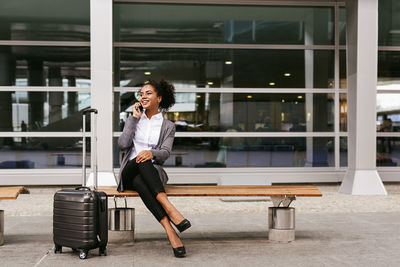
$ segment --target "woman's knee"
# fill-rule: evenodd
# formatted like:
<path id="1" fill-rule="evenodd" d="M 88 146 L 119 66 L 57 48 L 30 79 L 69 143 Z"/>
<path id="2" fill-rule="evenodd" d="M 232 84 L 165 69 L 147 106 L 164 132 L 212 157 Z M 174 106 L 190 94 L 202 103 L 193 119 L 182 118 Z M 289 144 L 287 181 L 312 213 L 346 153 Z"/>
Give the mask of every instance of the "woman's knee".
<path id="1" fill-rule="evenodd" d="M 149 167 L 153 167 L 153 164 L 151 160 L 149 160 L 139 163 L 138 164 L 138 168 L 141 169 L 147 168 Z"/>
<path id="2" fill-rule="evenodd" d="M 132 183 L 134 187 L 139 189 L 143 187 L 144 185 L 145 187 L 145 184 L 141 176 L 142 175 L 137 175 L 133 178 Z"/>

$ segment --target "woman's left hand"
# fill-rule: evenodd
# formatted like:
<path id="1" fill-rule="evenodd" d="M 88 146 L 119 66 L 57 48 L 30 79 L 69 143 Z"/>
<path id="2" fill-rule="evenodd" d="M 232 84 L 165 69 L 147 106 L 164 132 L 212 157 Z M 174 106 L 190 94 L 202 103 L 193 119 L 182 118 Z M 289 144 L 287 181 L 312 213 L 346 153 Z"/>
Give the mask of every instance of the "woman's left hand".
<path id="1" fill-rule="evenodd" d="M 144 150 L 140 152 L 139 153 L 136 158 L 136 163 L 138 163 L 145 162 L 145 161 L 153 159 L 153 155 L 151 151 L 147 150 Z"/>

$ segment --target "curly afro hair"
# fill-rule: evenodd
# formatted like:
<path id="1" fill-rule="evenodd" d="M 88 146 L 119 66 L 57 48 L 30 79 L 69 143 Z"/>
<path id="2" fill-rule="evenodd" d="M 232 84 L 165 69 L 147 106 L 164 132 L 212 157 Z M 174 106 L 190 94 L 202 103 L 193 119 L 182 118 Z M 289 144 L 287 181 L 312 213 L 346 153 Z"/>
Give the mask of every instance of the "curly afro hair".
<path id="1" fill-rule="evenodd" d="M 159 106 L 160 110 L 164 111 L 168 111 L 175 103 L 175 89 L 173 85 L 163 79 L 162 79 L 158 82 L 151 80 L 145 83 L 145 85 L 152 85 L 155 90 L 157 93 L 157 95 L 162 97 L 162 99 Z"/>

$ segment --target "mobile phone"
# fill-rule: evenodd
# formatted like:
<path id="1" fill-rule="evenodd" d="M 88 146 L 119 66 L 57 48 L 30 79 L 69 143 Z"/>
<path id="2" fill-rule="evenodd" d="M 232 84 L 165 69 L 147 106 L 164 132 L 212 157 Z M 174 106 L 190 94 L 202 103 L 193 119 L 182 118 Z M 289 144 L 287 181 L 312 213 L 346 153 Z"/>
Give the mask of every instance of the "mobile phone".
<path id="1" fill-rule="evenodd" d="M 139 111 L 142 112 L 143 111 L 143 107 L 140 103 L 139 107 Z"/>

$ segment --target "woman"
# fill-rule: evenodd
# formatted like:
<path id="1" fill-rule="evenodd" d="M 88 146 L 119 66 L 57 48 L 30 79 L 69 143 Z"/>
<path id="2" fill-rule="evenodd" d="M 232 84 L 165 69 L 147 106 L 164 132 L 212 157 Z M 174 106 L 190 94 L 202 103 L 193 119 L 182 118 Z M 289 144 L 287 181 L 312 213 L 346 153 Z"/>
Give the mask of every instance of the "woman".
<path id="1" fill-rule="evenodd" d="M 186 253 L 185 249 L 180 239 L 171 225 L 170 221 L 174 224 L 179 231 L 182 232 L 191 226 L 190 222 L 169 202 L 164 187 L 168 179 L 168 177 L 162 166 L 169 156 L 171 151 L 175 133 L 175 126 L 171 121 L 164 119 L 160 110 L 167 110 L 175 103 L 174 86 L 162 80 L 158 83 L 151 81 L 143 86 L 140 91 L 140 98 L 139 102 L 134 104 L 133 109 L 133 115 L 127 119 L 123 132 L 119 138 L 118 142 L 120 149 L 127 150 L 122 160 L 119 178 L 118 191 L 121 192 L 127 189 L 132 189 L 138 192 L 143 202 L 164 228 L 171 244 L 175 257 L 184 257 Z"/>

